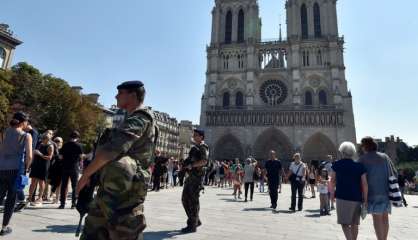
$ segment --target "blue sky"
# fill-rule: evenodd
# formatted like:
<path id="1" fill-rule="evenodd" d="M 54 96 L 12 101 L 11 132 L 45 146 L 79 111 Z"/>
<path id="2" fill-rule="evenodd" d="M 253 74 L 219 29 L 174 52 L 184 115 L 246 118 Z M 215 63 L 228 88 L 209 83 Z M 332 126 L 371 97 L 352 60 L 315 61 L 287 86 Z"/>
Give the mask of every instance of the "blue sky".
<path id="1" fill-rule="evenodd" d="M 88 0 L 57 1 L 53 0 L 32 1 L 14 0 L 2 0 L 0 22 L 8 23 L 17 36 L 25 42 L 16 50 L 14 62 L 27 61 L 45 73 L 51 73 L 66 80 L 72 85 L 82 85 L 85 93 L 98 92 L 101 96 L 100 101 L 107 106 L 114 104 L 115 86 L 123 80 L 138 79 L 145 81 L 148 93 L 146 103 L 158 110 L 167 112 L 178 119 L 188 119 L 198 123 L 200 112 L 200 101 L 205 80 L 206 62 L 205 49 L 210 40 L 211 18 L 210 12 L 214 4 L 214 0 Z M 358 138 L 367 135 L 381 138 L 391 134 L 398 135 L 410 144 L 418 144 L 418 105 L 418 78 L 415 72 L 418 68 L 418 20 L 416 16 L 417 0 L 405 0 L 401 3 L 387 0 L 338 0 L 338 7 L 340 34 L 345 36 L 346 44 L 345 62 L 347 69 L 347 79 L 353 95 L 354 107 Z M 263 38 L 278 38 L 279 22 L 285 23 L 284 0 L 259 0 L 263 25 Z"/>

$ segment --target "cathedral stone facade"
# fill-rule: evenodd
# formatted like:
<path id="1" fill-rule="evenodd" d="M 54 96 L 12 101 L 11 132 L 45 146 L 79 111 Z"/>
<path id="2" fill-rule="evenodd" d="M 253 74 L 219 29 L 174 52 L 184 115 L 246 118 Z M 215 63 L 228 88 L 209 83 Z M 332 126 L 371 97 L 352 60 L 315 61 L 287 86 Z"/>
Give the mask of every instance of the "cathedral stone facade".
<path id="1" fill-rule="evenodd" d="M 261 37 L 261 23 L 258 0 L 215 0 L 213 11 L 211 42 L 207 49 L 207 78 L 201 106 L 201 127 L 206 130 L 206 141 L 211 148 L 211 158 L 216 159 L 244 158 L 251 155 L 258 159 L 267 159 L 269 150 L 276 150 L 282 160 L 289 161 L 295 151 L 301 152 L 304 159 L 308 161 L 325 159 L 328 154 L 337 155 L 337 146 L 344 141 L 356 142 L 355 128 L 351 94 L 347 86 L 343 53 L 344 49 L 344 39 L 338 35 L 336 0 L 286 0 L 287 28 L 287 37 L 275 40 L 263 41 Z"/>

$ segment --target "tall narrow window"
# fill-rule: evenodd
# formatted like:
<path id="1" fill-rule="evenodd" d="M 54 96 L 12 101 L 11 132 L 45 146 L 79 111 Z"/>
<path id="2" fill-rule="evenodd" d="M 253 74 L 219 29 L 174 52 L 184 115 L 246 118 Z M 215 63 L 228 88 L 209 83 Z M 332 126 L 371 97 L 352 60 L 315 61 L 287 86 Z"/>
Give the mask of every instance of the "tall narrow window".
<path id="1" fill-rule="evenodd" d="M 226 69 L 229 69 L 229 56 L 227 56 L 226 59 Z"/>
<path id="2" fill-rule="evenodd" d="M 306 52 L 304 51 L 302 51 L 302 56 L 303 66 L 306 66 Z"/>
<path id="3" fill-rule="evenodd" d="M 318 50 L 317 53 L 317 65 L 322 66 L 322 54 L 321 50 Z"/>
<path id="4" fill-rule="evenodd" d="M 232 12 L 230 11 L 228 11 L 226 15 L 225 30 L 225 43 L 231 43 L 232 39 Z"/>
<path id="5" fill-rule="evenodd" d="M 224 108 L 228 108 L 230 105 L 230 96 L 229 92 L 225 92 L 223 95 L 223 106 Z"/>
<path id="6" fill-rule="evenodd" d="M 305 4 L 304 3 L 301 7 L 301 22 L 302 38 L 304 39 L 308 38 L 308 22 L 307 9 Z"/>
<path id="7" fill-rule="evenodd" d="M 314 9 L 314 33 L 316 38 L 320 38 L 322 34 L 321 31 L 321 21 L 320 12 L 320 8 L 318 3 L 315 3 L 314 6 L 313 11 Z"/>
<path id="8" fill-rule="evenodd" d="M 0 47 L 0 68 L 3 67 L 4 61 L 5 63 L 6 54 L 4 49 Z"/>
<path id="9" fill-rule="evenodd" d="M 322 89 L 319 93 L 319 104 L 322 105 L 328 105 L 327 97 L 327 93 L 323 90 Z"/>
<path id="10" fill-rule="evenodd" d="M 307 51 L 304 51 L 302 52 L 303 66 L 310 66 L 309 51 L 305 50 Z"/>
<path id="11" fill-rule="evenodd" d="M 243 94 L 241 92 L 237 92 L 236 95 L 236 103 L 235 103 L 237 107 L 242 107 L 244 105 L 244 101 Z"/>
<path id="12" fill-rule="evenodd" d="M 305 105 L 308 106 L 312 106 L 313 104 L 313 99 L 312 92 L 310 91 L 306 91 L 305 96 Z"/>
<path id="13" fill-rule="evenodd" d="M 242 9 L 239 11 L 238 18 L 238 37 L 237 39 L 239 43 L 244 42 L 244 36 L 245 22 L 244 11 Z"/>

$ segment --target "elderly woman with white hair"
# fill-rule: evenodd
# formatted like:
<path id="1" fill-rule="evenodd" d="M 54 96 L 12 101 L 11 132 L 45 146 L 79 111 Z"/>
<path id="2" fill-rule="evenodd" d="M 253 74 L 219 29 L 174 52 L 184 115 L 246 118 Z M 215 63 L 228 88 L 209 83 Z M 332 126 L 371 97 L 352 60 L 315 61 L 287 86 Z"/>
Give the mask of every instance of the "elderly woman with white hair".
<path id="1" fill-rule="evenodd" d="M 331 173 L 333 185 L 336 187 L 336 195 L 337 215 L 338 223 L 342 225 L 343 231 L 347 240 L 356 240 L 358 235 L 358 227 L 360 223 L 361 209 L 362 203 L 367 204 L 368 186 L 367 182 L 366 169 L 364 165 L 353 160 L 356 155 L 356 148 L 354 144 L 350 142 L 343 142 L 339 148 L 342 158 L 334 163 L 332 167 L 333 171 Z"/>

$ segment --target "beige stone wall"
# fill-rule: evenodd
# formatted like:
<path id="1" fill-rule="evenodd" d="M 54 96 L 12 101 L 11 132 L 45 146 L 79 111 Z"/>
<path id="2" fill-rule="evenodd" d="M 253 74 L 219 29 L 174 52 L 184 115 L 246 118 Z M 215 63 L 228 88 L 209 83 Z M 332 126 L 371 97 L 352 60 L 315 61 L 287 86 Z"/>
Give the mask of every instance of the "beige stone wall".
<path id="1" fill-rule="evenodd" d="M 14 49 L 4 43 L 3 44 L 0 40 L 0 48 L 1 48 L 5 51 L 5 55 L 3 63 L 0 62 L 0 68 L 4 69 L 8 69 L 11 66 L 12 62 L 13 53 Z"/>

